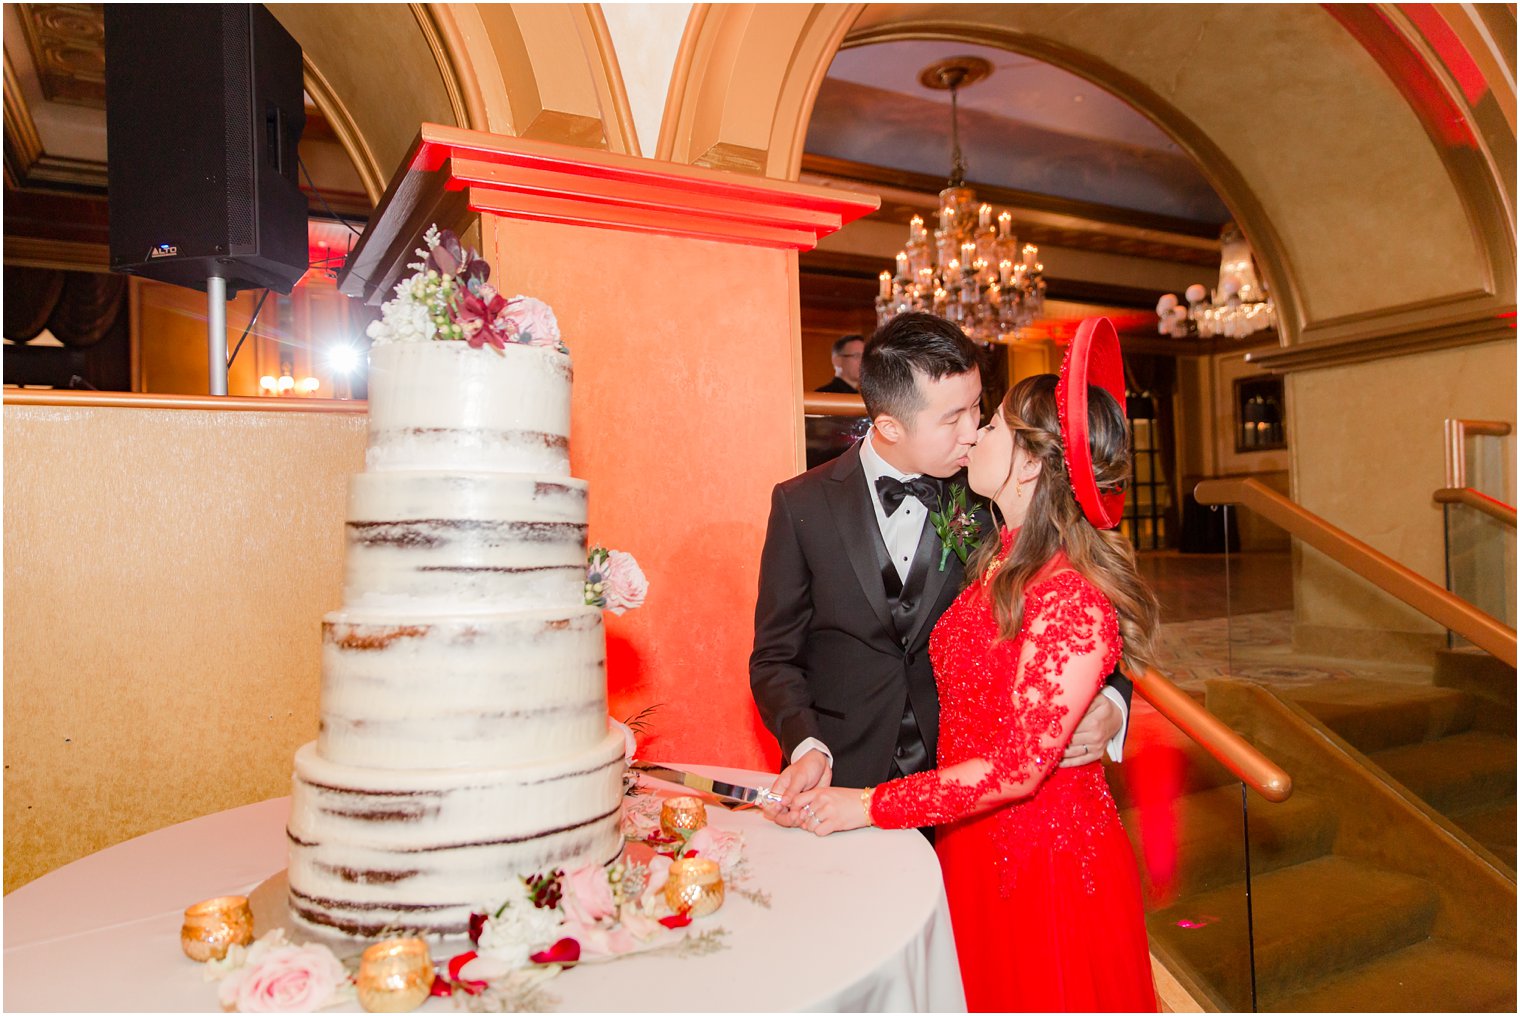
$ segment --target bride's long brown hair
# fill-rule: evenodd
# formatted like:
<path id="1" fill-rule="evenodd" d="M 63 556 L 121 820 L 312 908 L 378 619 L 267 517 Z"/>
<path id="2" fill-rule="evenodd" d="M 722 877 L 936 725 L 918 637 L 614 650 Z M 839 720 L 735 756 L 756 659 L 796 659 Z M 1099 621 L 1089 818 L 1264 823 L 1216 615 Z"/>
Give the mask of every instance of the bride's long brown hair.
<path id="1" fill-rule="evenodd" d="M 1013 639 L 1021 628 L 1026 585 L 1058 551 L 1064 551 L 1073 568 L 1112 601 L 1118 616 L 1125 665 L 1133 670 L 1156 665 L 1155 642 L 1160 610 L 1154 594 L 1138 574 L 1134 549 L 1118 530 L 1098 530 L 1087 519 L 1073 496 L 1064 456 L 1055 392 L 1058 376 L 1043 374 L 1023 379 L 1008 392 L 999 407 L 1015 443 L 1041 465 L 1028 510 L 1008 560 L 988 576 L 1001 551 L 1000 539 L 985 538 L 967 563 L 968 580 L 985 582 L 1002 638 Z M 1105 389 L 1089 387 L 1088 428 L 1095 478 L 1101 492 L 1116 490 L 1128 482 L 1131 467 L 1128 431 L 1121 407 Z M 1012 462 L 1005 484 L 1013 481 Z"/>

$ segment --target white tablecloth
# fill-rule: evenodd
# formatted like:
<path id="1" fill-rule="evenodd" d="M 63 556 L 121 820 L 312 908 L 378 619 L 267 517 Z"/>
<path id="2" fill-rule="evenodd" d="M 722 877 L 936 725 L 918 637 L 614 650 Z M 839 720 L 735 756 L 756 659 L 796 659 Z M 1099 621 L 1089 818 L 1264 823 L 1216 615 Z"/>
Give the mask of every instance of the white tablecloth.
<path id="1" fill-rule="evenodd" d="M 701 924 L 726 928 L 726 950 L 688 958 L 656 954 L 570 969 L 545 985 L 560 1011 L 964 1011 L 964 998 L 937 859 L 925 839 L 915 831 L 863 830 L 822 838 L 773 826 L 755 811 L 733 813 L 713 804 L 708 811 L 713 826 L 743 831 L 752 877 L 744 884 L 770 893 L 769 909 L 735 895 Z M 216 985 L 203 980 L 201 967 L 180 953 L 179 932 L 184 907 L 204 898 L 247 893 L 286 866 L 288 797 L 203 817 L 142 836 L 74 862 L 16 890 L 4 899 L 4 1005 L 7 1010 L 216 1011 Z M 762 784 L 770 777 L 739 770 L 694 767 L 730 782 Z M 424 1011 L 456 1011 L 450 999 L 431 999 Z M 651 783 L 657 794 L 679 793 L 665 784 Z M 436 947 L 435 960 L 461 951 Z"/>

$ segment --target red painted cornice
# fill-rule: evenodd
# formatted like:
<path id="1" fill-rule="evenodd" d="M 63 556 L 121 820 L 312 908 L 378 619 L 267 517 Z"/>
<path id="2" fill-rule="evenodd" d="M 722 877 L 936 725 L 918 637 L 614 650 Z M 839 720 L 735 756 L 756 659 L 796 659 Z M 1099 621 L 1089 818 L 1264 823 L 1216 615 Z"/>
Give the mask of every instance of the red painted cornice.
<path id="1" fill-rule="evenodd" d="M 474 213 L 800 251 L 813 249 L 819 238 L 878 208 L 879 198 L 850 190 L 784 182 L 558 144 L 424 123 L 416 141 L 390 184 L 338 284 L 343 293 L 379 303 L 403 272 L 426 225 L 459 226 Z"/>

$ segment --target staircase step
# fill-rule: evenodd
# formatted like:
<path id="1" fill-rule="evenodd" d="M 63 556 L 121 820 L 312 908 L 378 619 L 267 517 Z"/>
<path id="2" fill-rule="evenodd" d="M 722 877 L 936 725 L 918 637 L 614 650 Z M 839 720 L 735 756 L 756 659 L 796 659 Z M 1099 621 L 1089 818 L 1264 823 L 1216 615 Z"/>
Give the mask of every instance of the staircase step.
<path id="1" fill-rule="evenodd" d="M 1359 678 L 1348 678 L 1281 690 L 1279 694 L 1296 703 L 1360 751 L 1369 753 L 1466 731 L 1473 726 L 1479 710 L 1479 700 L 1465 692 L 1432 686 Z"/>
<path id="2" fill-rule="evenodd" d="M 1478 731 L 1470 731 L 1431 741 L 1392 748 L 1371 754 L 1371 759 L 1407 788 L 1436 810 L 1446 814 L 1464 813 L 1486 807 L 1514 801 L 1516 792 L 1516 741 L 1511 737 Z"/>
<path id="3" fill-rule="evenodd" d="M 1514 1012 L 1516 1008 L 1516 981 L 1514 960 L 1468 950 L 1437 939 L 1428 939 L 1290 995 L 1262 997 L 1262 1011 L 1341 1012 L 1444 1012 L 1457 1011 Z"/>
<path id="4" fill-rule="evenodd" d="M 1428 937 L 1439 903 L 1434 887 L 1422 879 L 1379 869 L 1347 858 L 1328 856 L 1253 877 L 1252 895 L 1257 982 L 1262 997 L 1276 997 L 1309 988 L 1323 978 L 1356 967 Z M 1244 883 L 1194 895 L 1148 916 L 1148 931 L 1170 954 L 1187 962 L 1201 979 L 1233 1004 L 1248 1004 L 1250 970 L 1247 964 Z"/>
<path id="5" fill-rule="evenodd" d="M 1506 863 L 1513 870 L 1516 866 L 1516 804 L 1511 801 L 1451 817 L 1454 822 L 1476 840 Z"/>
<path id="6" fill-rule="evenodd" d="M 1482 720 L 1500 724 L 1484 728 L 1515 733 L 1516 669 L 1475 647 L 1462 648 L 1438 650 L 1435 662 L 1433 681 L 1438 686 L 1465 691 L 1492 699 L 1507 708 L 1484 712 Z"/>
<path id="7" fill-rule="evenodd" d="M 1182 897 L 1242 881 L 1244 864 L 1241 791 L 1238 785 L 1220 787 L 1187 795 L 1149 812 L 1133 807 L 1120 814 L 1140 862 L 1142 882 L 1148 909 L 1166 906 Z M 1272 804 L 1253 794 L 1249 806 L 1252 871 L 1257 875 L 1322 856 L 1331 850 L 1337 829 L 1337 815 L 1327 802 L 1299 792 L 1280 803 Z"/>

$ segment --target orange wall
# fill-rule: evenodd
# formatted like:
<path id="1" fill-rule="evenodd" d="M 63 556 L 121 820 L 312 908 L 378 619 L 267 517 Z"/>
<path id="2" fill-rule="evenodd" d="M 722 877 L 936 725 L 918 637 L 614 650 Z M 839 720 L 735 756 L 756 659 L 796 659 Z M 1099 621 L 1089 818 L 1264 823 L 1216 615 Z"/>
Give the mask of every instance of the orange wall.
<path id="1" fill-rule="evenodd" d="M 795 254 L 730 244 L 565 225 L 502 220 L 486 233 L 486 245 L 500 244 L 492 263 L 507 292 L 539 297 L 554 307 L 575 368 L 571 449 L 573 473 L 591 482 L 590 540 L 635 554 L 651 583 L 645 608 L 607 619 L 610 709 L 619 719 L 658 703 L 648 756 L 666 761 L 697 761 L 758 768 L 776 765 L 779 751 L 753 708 L 747 676 L 759 560 L 772 485 L 799 472 L 800 442 L 798 309 Z"/>

